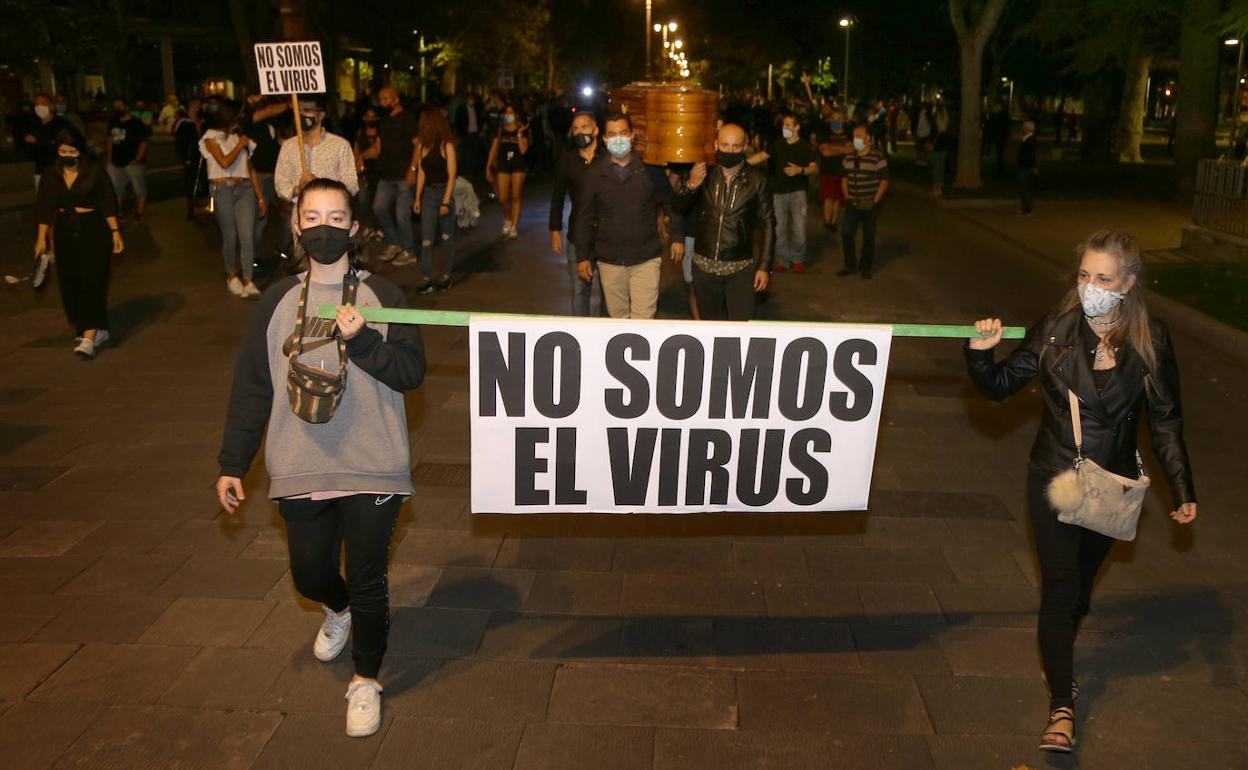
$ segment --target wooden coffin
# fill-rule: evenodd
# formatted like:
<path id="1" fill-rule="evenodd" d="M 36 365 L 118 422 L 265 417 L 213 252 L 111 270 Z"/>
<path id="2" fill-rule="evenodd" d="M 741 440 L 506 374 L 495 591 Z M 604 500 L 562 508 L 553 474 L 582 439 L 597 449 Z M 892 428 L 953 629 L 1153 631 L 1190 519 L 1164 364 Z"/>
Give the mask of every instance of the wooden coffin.
<path id="1" fill-rule="evenodd" d="M 718 98 L 717 92 L 698 89 L 679 83 L 658 83 L 636 82 L 610 92 L 610 109 L 628 114 L 633 122 L 635 147 L 647 164 L 714 162 Z"/>

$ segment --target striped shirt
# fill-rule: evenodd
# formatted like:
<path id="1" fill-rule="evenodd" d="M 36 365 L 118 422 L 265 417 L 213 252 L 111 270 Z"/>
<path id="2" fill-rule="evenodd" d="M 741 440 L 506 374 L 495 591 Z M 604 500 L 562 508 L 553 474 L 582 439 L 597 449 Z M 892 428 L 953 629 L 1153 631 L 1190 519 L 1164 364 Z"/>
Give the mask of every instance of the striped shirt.
<path id="1" fill-rule="evenodd" d="M 888 164 L 882 153 L 872 149 L 864 155 L 854 153 L 846 156 L 843 163 L 848 189 L 849 200 L 873 199 L 878 191 L 880 184 L 888 179 Z"/>

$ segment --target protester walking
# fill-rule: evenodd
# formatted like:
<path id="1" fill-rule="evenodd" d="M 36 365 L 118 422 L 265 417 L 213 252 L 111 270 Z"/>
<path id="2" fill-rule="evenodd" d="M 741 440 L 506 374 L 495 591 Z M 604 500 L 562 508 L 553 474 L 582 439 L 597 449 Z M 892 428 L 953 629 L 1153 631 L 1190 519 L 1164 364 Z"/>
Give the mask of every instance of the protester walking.
<path id="1" fill-rule="evenodd" d="M 508 104 L 503 108 L 501 118 L 502 124 L 490 147 L 486 170 L 488 180 L 495 188 L 504 217 L 502 232 L 503 237 L 513 239 L 518 238 L 518 222 L 521 214 L 523 187 L 528 171 L 526 156 L 530 144 L 528 123 L 519 123 L 518 113 L 514 105 Z"/>
<path id="2" fill-rule="evenodd" d="M 876 231 L 880 204 L 889 186 L 887 159 L 876 148 L 865 126 L 855 126 L 853 133 L 853 153 L 847 156 L 843 162 L 844 171 L 843 190 L 847 203 L 843 225 L 842 240 L 844 267 L 836 274 L 841 277 L 859 273 L 865 280 L 873 277 Z M 861 259 L 856 257 L 856 236 L 860 224 L 863 231 Z"/>
<path id="3" fill-rule="evenodd" d="M 379 138 L 380 116 L 374 107 L 369 106 L 362 111 L 360 127 L 353 141 L 353 149 L 356 161 L 357 179 L 359 184 L 358 203 L 358 217 L 362 223 L 361 232 L 367 241 L 385 238 L 373 209 L 373 204 L 379 179 L 379 169 L 380 143 Z"/>
<path id="4" fill-rule="evenodd" d="M 107 170 L 118 198 L 120 215 L 120 204 L 129 188 L 134 190 L 135 201 L 134 218 L 136 222 L 142 220 L 147 196 L 146 175 L 146 155 L 150 144 L 151 130 L 139 117 L 128 109 L 125 100 L 117 99 L 114 103 L 113 117 L 109 124 L 109 141 L 106 146 Z"/>
<path id="5" fill-rule="evenodd" d="M 933 123 L 932 148 L 929 158 L 932 184 L 931 193 L 934 198 L 943 198 L 950 152 L 957 148 L 952 134 L 949 117 L 943 105 L 938 105 L 933 112 Z"/>
<path id="6" fill-rule="evenodd" d="M 51 100 L 45 93 L 35 95 L 33 110 L 33 120 L 23 135 L 23 141 L 34 163 L 34 187 L 38 190 L 42 175 L 49 166 L 58 162 L 58 147 L 57 138 L 64 130 L 76 131 L 67 119 L 54 113 Z M 85 141 L 79 144 L 85 148 Z"/>
<path id="7" fill-rule="evenodd" d="M 581 192 L 574 205 L 578 210 L 571 237 L 576 249 L 578 274 L 581 281 L 591 282 L 596 267 L 600 275 L 608 313 L 613 318 L 652 319 L 656 315 L 664 240 L 659 229 L 659 218 L 670 211 L 672 187 L 660 168 L 645 164 L 632 147 L 633 128 L 630 117 L 622 113 L 613 113 L 606 116 L 605 129 L 607 160 L 590 164 L 585 174 Z"/>
<path id="8" fill-rule="evenodd" d="M 834 233 L 837 229 L 841 205 L 844 200 L 845 195 L 842 183 L 844 157 L 852 151 L 851 138 L 845 129 L 844 113 L 839 110 L 832 110 L 828 125 L 828 132 L 819 144 L 820 197 L 823 208 L 823 225 Z"/>
<path id="9" fill-rule="evenodd" d="M 1021 215 L 1031 215 L 1033 206 L 1034 182 L 1039 173 L 1036 150 L 1036 127 L 1033 121 L 1028 120 L 1024 122 L 1022 127 L 1023 135 L 1017 155 L 1017 161 L 1021 210 Z"/>
<path id="10" fill-rule="evenodd" d="M 571 315 L 586 317 L 591 316 L 591 297 L 598 297 L 600 307 L 605 313 L 605 301 L 602 294 L 600 271 L 594 271 L 589 281 L 584 280 L 578 272 L 578 251 L 570 237 L 575 231 L 577 219 L 581 213 L 577 199 L 583 197 L 585 180 L 594 164 L 604 160 L 596 117 L 590 112 L 578 112 L 572 120 L 570 138 L 571 150 L 561 153 L 556 165 L 554 183 L 549 211 L 549 226 L 552 252 L 558 256 L 566 256 L 571 282 Z M 562 237 L 564 204 L 569 196 L 572 202 L 568 220 L 569 239 L 566 245 Z"/>
<path id="11" fill-rule="evenodd" d="M 406 260 L 410 260 L 416 251 L 412 222 L 412 207 L 414 199 L 417 171 L 410 161 L 415 138 L 418 132 L 418 121 L 416 116 L 406 110 L 395 88 L 388 86 L 379 91 L 379 111 L 383 119 L 379 128 L 378 147 L 378 180 L 373 200 L 373 210 L 381 225 L 388 246 L 378 255 L 382 261 L 390 261 L 402 256 Z"/>
<path id="12" fill-rule="evenodd" d="M 207 190 L 207 184 L 204 172 L 204 158 L 198 146 L 203 133 L 203 122 L 201 116 L 201 101 L 197 98 L 192 98 L 187 101 L 185 112 L 179 115 L 173 129 L 174 142 L 182 167 L 183 188 L 186 202 L 186 218 L 192 221 L 202 181 L 203 190 Z"/>
<path id="13" fill-rule="evenodd" d="M 700 206 L 694 245 L 692 279 L 700 316 L 707 320 L 749 320 L 753 317 L 756 293 L 764 291 L 769 285 L 775 240 L 775 219 L 772 197 L 765 172 L 744 163 L 747 140 L 746 131 L 739 125 L 727 122 L 717 133 L 716 165 L 709 167 L 704 163 L 695 163 L 685 187 L 676 195 L 673 206 L 678 213 L 685 214 Z M 762 242 L 755 244 L 755 232 L 761 233 Z"/>
<path id="14" fill-rule="evenodd" d="M 256 174 L 249 161 L 250 140 L 239 132 L 237 105 L 227 102 L 211 115 L 211 122 L 200 141 L 200 150 L 206 162 L 214 212 L 221 232 L 227 289 L 232 295 L 247 298 L 260 297 L 260 292 L 252 280 L 255 257 L 255 221 L 267 215 L 267 208 Z"/>
<path id="15" fill-rule="evenodd" d="M 249 96 L 246 120 L 240 124 L 240 131 L 254 143 L 254 148 L 250 153 L 250 162 L 255 171 L 261 192 L 267 208 L 272 212 L 278 200 L 276 189 L 275 174 L 282 143 L 282 128 L 290 128 L 289 117 L 289 99 L 282 97 L 261 97 Z M 263 237 L 268 222 L 282 219 L 282 217 L 257 218 L 254 240 L 258 255 L 262 253 Z M 289 227 L 284 227 L 278 237 L 278 248 L 283 252 L 287 250 L 290 238 Z"/>
<path id="16" fill-rule="evenodd" d="M 1063 521 L 1058 510 L 1080 506 L 1085 498 L 1077 475 L 1071 488 L 1071 469 L 1092 465 L 1116 475 L 1127 488 L 1143 475 L 1137 448 L 1137 421 L 1141 410 L 1146 410 L 1154 453 L 1168 478 L 1176 509 L 1169 516 L 1182 525 L 1193 522 L 1198 514 L 1194 486 L 1183 434 L 1178 365 L 1167 329 L 1148 313 L 1141 279 L 1142 263 L 1136 238 L 1123 231 L 1098 231 L 1078 246 L 1077 279 L 1055 311 L 1029 329 L 1025 341 L 1002 362 L 995 362 L 993 350 L 1002 338 L 1002 321 L 993 317 L 976 322 L 978 336 L 967 343 L 966 356 L 970 377 L 980 392 L 992 400 L 1004 400 L 1040 376 L 1044 405 L 1041 426 L 1031 451 L 1027 485 L 1028 506 L 1042 581 L 1038 633 L 1043 668 L 1050 695 L 1049 717 L 1040 742 L 1041 750 L 1068 752 L 1075 746 L 1075 703 L 1078 693 L 1073 674 L 1073 647 L 1079 624 L 1089 611 L 1094 580 L 1114 541 L 1109 536 Z"/>
<path id="17" fill-rule="evenodd" d="M 808 176 L 817 173 L 818 167 L 814 148 L 800 136 L 799 120 L 792 112 L 782 115 L 782 137 L 772 142 L 766 150 L 755 154 L 746 161 L 751 165 L 769 164 L 770 168 L 769 185 L 772 193 L 776 224 L 775 257 L 772 272 L 783 272 L 790 269 L 797 274 L 805 272 Z"/>
<path id="18" fill-rule="evenodd" d="M 451 286 L 456 254 L 457 223 L 454 189 L 458 174 L 458 157 L 454 138 L 448 120 L 440 108 L 428 105 L 422 109 L 419 122 L 419 130 L 412 158 L 412 165 L 417 167 L 418 172 L 413 211 L 421 217 L 421 268 L 423 279 L 417 291 L 422 294 L 448 290 Z M 433 264 L 434 245 L 439 236 L 442 246 L 442 270 L 435 280 Z M 396 260 L 395 265 L 404 264 Z"/>
<path id="19" fill-rule="evenodd" d="M 59 288 L 66 316 L 76 333 L 74 353 L 84 360 L 92 359 L 109 338 L 107 303 L 112 256 L 125 248 L 119 227 L 117 197 L 104 166 L 87 155 L 84 139 L 75 131 L 66 127 L 53 138 L 57 158 L 46 167 L 39 186 L 35 208 L 35 217 L 38 226 L 34 252 L 37 263 L 47 258 L 51 232 L 55 228 L 57 250 L 56 269 Z M 36 269 L 46 271 L 46 263 Z"/>
<path id="20" fill-rule="evenodd" d="M 236 365 L 219 459 L 220 476 L 215 485 L 219 504 L 232 516 L 246 496 L 242 482 L 266 434 L 265 461 L 270 481 L 268 496 L 276 501 L 286 527 L 292 580 L 300 594 L 323 605 L 325 618 L 313 644 L 314 657 L 323 662 L 333 661 L 351 640 L 355 673 L 347 688 L 346 734 L 352 737 L 367 737 L 377 732 L 382 720 L 380 671 L 387 645 L 389 625 L 387 557 L 402 504 L 413 492 L 404 392 L 420 386 L 427 368 L 419 327 L 404 324 L 368 326 L 357 307 L 405 307 L 403 291 L 362 269 L 350 192 L 339 182 L 317 178 L 304 186 L 296 203 L 295 232 L 309 261 L 304 273 L 283 279 L 266 290 L 246 334 Z M 319 304 L 338 304 L 336 320 L 316 318 Z M 281 390 L 289 394 L 289 408 L 274 401 Z M 345 580 L 340 571 L 340 552 L 345 547 Z"/>
<path id="21" fill-rule="evenodd" d="M 325 111 L 323 98 L 319 95 L 299 96 L 299 116 L 303 139 L 301 148 L 297 137 L 283 144 L 278 155 L 274 175 L 274 185 L 278 196 L 284 200 L 293 201 L 302 186 L 317 178 L 331 179 L 344 185 L 353 196 L 358 192 L 359 186 L 354 153 L 350 144 L 342 137 L 329 132 L 324 126 Z"/>

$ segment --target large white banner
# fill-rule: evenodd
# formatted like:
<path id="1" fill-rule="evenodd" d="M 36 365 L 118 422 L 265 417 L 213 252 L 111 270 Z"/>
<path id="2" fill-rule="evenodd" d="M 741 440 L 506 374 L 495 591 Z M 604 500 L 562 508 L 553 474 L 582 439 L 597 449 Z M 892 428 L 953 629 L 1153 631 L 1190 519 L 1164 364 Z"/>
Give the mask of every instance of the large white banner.
<path id="1" fill-rule="evenodd" d="M 784 323 L 636 322 L 564 318 L 517 319 L 474 316 L 470 323 L 472 511 L 478 513 L 777 511 L 864 510 L 867 505 L 891 341 L 891 327 L 867 325 L 804 325 Z"/>

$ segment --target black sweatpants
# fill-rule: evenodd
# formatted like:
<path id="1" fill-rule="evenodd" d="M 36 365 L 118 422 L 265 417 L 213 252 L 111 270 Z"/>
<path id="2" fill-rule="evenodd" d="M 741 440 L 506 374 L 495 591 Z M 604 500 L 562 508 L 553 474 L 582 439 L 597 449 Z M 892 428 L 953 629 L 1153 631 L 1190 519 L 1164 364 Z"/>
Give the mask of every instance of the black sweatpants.
<path id="1" fill-rule="evenodd" d="M 693 288 L 702 320 L 720 320 L 747 321 L 753 318 L 756 299 L 753 283 L 756 270 L 751 266 L 731 274 L 722 276 L 704 272 L 694 264 L 693 270 Z"/>
<path id="2" fill-rule="evenodd" d="M 85 213 L 58 213 L 54 225 L 55 263 L 57 278 L 65 313 L 77 336 L 82 336 L 90 329 L 108 330 L 107 300 L 111 269 L 113 239 L 104 216 L 97 211 Z"/>
<path id="3" fill-rule="evenodd" d="M 350 608 L 352 616 L 352 652 L 356 673 L 362 677 L 376 678 L 386 649 L 389 624 L 387 562 L 392 536 L 404 498 L 397 495 L 360 494 L 328 500 L 284 499 L 279 501 L 279 509 L 286 524 L 293 582 L 300 594 L 337 612 Z M 339 572 L 339 556 L 345 542 L 346 580 Z"/>
<path id="4" fill-rule="evenodd" d="M 1053 473 L 1032 468 L 1028 477 L 1028 505 L 1041 571 L 1042 586 L 1038 625 L 1038 637 L 1044 671 L 1049 687 L 1052 709 L 1072 706 L 1071 682 L 1073 677 L 1074 643 L 1079 624 L 1089 611 L 1093 583 L 1113 544 L 1113 539 L 1087 529 L 1058 521 L 1057 512 L 1048 501 L 1046 492 Z"/>
<path id="5" fill-rule="evenodd" d="M 847 204 L 842 210 L 842 243 L 845 269 L 867 271 L 872 270 L 875 250 L 877 218 L 880 207 L 877 205 L 867 210 L 863 210 Z M 859 224 L 863 231 L 863 242 L 860 260 L 856 256 L 856 240 Z"/>

